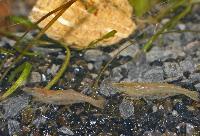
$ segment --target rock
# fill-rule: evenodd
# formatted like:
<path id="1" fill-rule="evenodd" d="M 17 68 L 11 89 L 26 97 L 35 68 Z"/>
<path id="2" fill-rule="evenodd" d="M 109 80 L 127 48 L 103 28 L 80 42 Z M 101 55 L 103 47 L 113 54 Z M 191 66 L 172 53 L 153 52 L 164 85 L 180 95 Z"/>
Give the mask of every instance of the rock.
<path id="1" fill-rule="evenodd" d="M 112 72 L 111 76 L 112 80 L 117 82 L 121 80 L 122 78 L 127 77 L 128 73 L 129 70 L 136 67 L 134 63 L 130 62 L 127 63 L 122 65 L 121 65 L 117 67 L 113 68 L 111 74 Z"/>
<path id="2" fill-rule="evenodd" d="M 182 34 L 180 33 L 167 33 L 169 34 L 164 34 L 162 40 L 163 38 L 163 44 L 166 45 L 174 46 L 178 47 L 181 46 L 182 42 L 181 44 L 182 39 L 181 41 L 182 36 L 181 38 Z"/>
<path id="3" fill-rule="evenodd" d="M 60 65 L 53 64 L 50 69 L 47 69 L 47 74 L 50 74 L 54 76 L 56 75 L 60 67 Z"/>
<path id="4" fill-rule="evenodd" d="M 190 73 L 189 80 L 193 83 L 195 83 L 200 82 L 200 73 L 192 73 L 191 75 Z"/>
<path id="5" fill-rule="evenodd" d="M 178 136 L 175 132 L 171 132 L 167 130 L 166 131 L 162 136 Z"/>
<path id="6" fill-rule="evenodd" d="M 121 74 L 122 70 L 122 67 L 120 66 L 121 67 L 116 67 L 112 69 L 112 79 L 115 81 L 120 81 L 123 77 L 122 72 Z"/>
<path id="7" fill-rule="evenodd" d="M 118 90 L 110 85 L 111 81 L 111 79 L 107 78 L 108 79 L 104 79 L 101 83 L 99 89 L 99 93 L 103 95 L 108 97 L 113 95 L 117 93 Z"/>
<path id="8" fill-rule="evenodd" d="M 41 80 L 42 78 L 40 73 L 38 72 L 31 72 L 30 81 L 30 83 L 37 83 L 41 82 Z"/>
<path id="9" fill-rule="evenodd" d="M 146 71 L 142 77 L 141 79 L 140 77 L 140 81 L 143 82 L 160 82 L 164 80 L 164 73 L 162 67 L 154 67 Z"/>
<path id="10" fill-rule="evenodd" d="M 178 131 L 183 133 L 188 136 L 193 136 L 193 135 L 195 131 L 195 126 L 193 126 L 193 125 L 189 123 L 186 123 L 182 122 L 184 123 L 179 123 L 176 128 L 178 129 Z M 181 132 L 184 131 L 186 132 Z"/>
<path id="11" fill-rule="evenodd" d="M 184 51 L 188 54 L 192 55 L 195 54 L 196 51 L 200 50 L 199 48 L 200 44 L 200 41 L 193 41 L 184 46 Z"/>
<path id="12" fill-rule="evenodd" d="M 145 131 L 142 136 L 161 136 L 163 134 L 161 132 L 157 131 Z"/>
<path id="13" fill-rule="evenodd" d="M 92 50 L 87 50 L 84 55 L 84 59 L 89 62 L 93 62 L 94 63 L 93 65 L 96 70 L 99 70 L 100 69 L 103 62 L 104 61 L 108 61 L 110 58 L 108 54 L 106 54 L 99 50 L 95 49 L 90 49 Z"/>
<path id="14" fill-rule="evenodd" d="M 103 60 L 105 56 L 103 56 L 103 52 L 99 50 L 95 49 L 90 49 L 92 50 L 87 50 L 84 55 L 84 59 L 87 61 L 94 61 L 92 62 L 98 61 L 102 61 Z"/>
<path id="15" fill-rule="evenodd" d="M 8 99 L 2 102 L 3 107 L 4 111 L 5 111 L 4 116 L 5 119 L 9 118 L 13 118 L 14 117 L 23 109 L 28 106 L 29 101 L 29 97 L 25 95 L 19 95 L 21 96 L 11 97 Z"/>
<path id="16" fill-rule="evenodd" d="M 94 69 L 96 70 L 100 70 L 102 65 L 103 61 L 98 61 L 94 63 Z"/>
<path id="17" fill-rule="evenodd" d="M 32 124 L 34 124 L 36 128 L 40 128 L 38 127 L 42 124 L 46 124 L 45 123 L 47 119 L 43 116 L 40 116 L 38 117 L 34 120 L 33 120 Z"/>
<path id="18" fill-rule="evenodd" d="M 12 136 L 16 135 L 20 130 L 20 123 L 18 121 L 14 120 L 8 120 L 8 127 L 9 135 Z"/>
<path id="19" fill-rule="evenodd" d="M 5 44 L 3 45 L 8 44 L 11 46 L 12 46 L 17 42 L 14 40 L 12 40 L 6 37 L 3 37 L 2 36 L 1 41 Z"/>
<path id="20" fill-rule="evenodd" d="M 189 88 L 193 88 L 193 83 L 188 79 L 184 79 L 182 80 L 178 83 L 180 86 L 184 86 Z"/>
<path id="21" fill-rule="evenodd" d="M 195 33 L 183 33 L 182 39 L 184 40 L 184 44 L 186 41 L 186 43 L 192 41 L 197 40 L 195 39 L 200 39 L 200 34 L 198 33 L 193 34 Z M 185 25 L 189 28 L 187 29 L 194 30 L 199 30 L 199 23 L 188 23 Z"/>
<path id="22" fill-rule="evenodd" d="M 70 136 L 74 135 L 74 132 L 72 131 L 68 128 L 64 126 L 60 128 L 59 127 L 58 132 L 59 132 L 68 136 L 69 134 Z"/>
<path id="23" fill-rule="evenodd" d="M 199 92 L 200 92 L 200 83 L 199 83 L 195 85 L 196 90 Z"/>
<path id="24" fill-rule="evenodd" d="M 59 59 L 63 60 L 67 57 L 65 55 L 60 53 L 57 57 L 57 59 Z"/>
<path id="25" fill-rule="evenodd" d="M 124 81 L 140 81 L 145 72 L 149 69 L 149 64 L 148 66 L 145 62 L 145 64 L 141 65 L 143 64 L 139 65 L 136 65 L 134 64 L 126 66 L 128 67 L 128 76 L 125 80 L 124 78 Z"/>
<path id="26" fill-rule="evenodd" d="M 156 105 L 155 104 L 152 108 L 153 113 L 158 111 L 158 109 Z"/>
<path id="27" fill-rule="evenodd" d="M 195 71 L 195 66 L 193 61 L 192 60 L 191 58 L 190 60 L 186 60 L 182 61 L 179 63 L 181 68 L 183 71 L 184 72 L 190 72 L 191 73 Z"/>
<path id="28" fill-rule="evenodd" d="M 123 43 L 125 44 L 120 45 L 120 47 L 119 48 L 115 50 L 108 54 L 112 57 L 113 57 L 120 51 L 121 51 L 119 55 L 124 57 L 131 56 L 129 57 L 134 57 L 137 53 L 139 51 L 139 47 L 138 44 L 134 44 L 130 45 L 132 43 L 128 42 Z M 123 48 L 127 47 L 125 46 L 129 46 L 125 49 Z M 120 50 L 124 49 L 123 51 Z"/>
<path id="29" fill-rule="evenodd" d="M 167 78 L 169 78 L 173 80 L 173 79 L 177 79 L 182 77 L 183 75 L 182 70 L 181 72 L 181 68 L 178 63 L 169 62 L 165 62 L 163 66 L 163 70 L 166 77 Z"/>
<path id="30" fill-rule="evenodd" d="M 179 24 L 177 25 L 180 30 L 185 30 L 186 29 L 186 25 L 184 24 Z"/>
<path id="31" fill-rule="evenodd" d="M 175 110 L 173 110 L 172 113 L 173 116 L 177 117 L 179 115 L 177 111 Z"/>
<path id="32" fill-rule="evenodd" d="M 92 63 L 88 63 L 87 66 L 89 70 L 92 70 L 94 67 Z"/>
<path id="33" fill-rule="evenodd" d="M 47 78 L 45 74 L 40 75 L 42 76 L 42 81 L 45 82 L 47 81 Z"/>
<path id="34" fill-rule="evenodd" d="M 134 114 L 134 107 L 131 101 L 129 101 L 125 99 L 123 101 L 119 106 L 119 110 L 121 115 L 124 119 L 128 118 Z"/>
<path id="35" fill-rule="evenodd" d="M 150 51 L 146 54 L 146 58 L 148 62 L 161 61 L 166 61 L 168 59 L 177 59 L 179 57 L 185 57 L 186 54 L 182 51 L 181 50 L 169 49 L 162 49 L 159 47 L 153 47 L 151 51 Z"/>
<path id="36" fill-rule="evenodd" d="M 37 53 L 39 53 L 43 55 L 50 54 L 51 53 L 55 53 L 60 52 L 63 50 L 60 48 L 51 48 L 37 47 L 33 47 L 32 50 Z"/>

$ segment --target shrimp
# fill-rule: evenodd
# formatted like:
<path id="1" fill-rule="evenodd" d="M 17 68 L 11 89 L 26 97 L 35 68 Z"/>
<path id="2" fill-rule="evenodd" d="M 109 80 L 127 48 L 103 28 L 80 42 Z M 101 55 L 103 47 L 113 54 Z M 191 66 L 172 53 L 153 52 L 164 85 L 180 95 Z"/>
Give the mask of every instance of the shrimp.
<path id="1" fill-rule="evenodd" d="M 168 97 L 182 94 L 194 100 L 199 102 L 200 100 L 199 93 L 195 91 L 191 91 L 187 89 L 181 87 L 166 83 L 150 83 L 128 82 L 123 82 L 119 83 L 111 83 L 111 86 L 117 90 L 117 91 L 125 94 L 129 96 L 134 99 L 142 98 L 153 99 L 167 98 Z"/>
<path id="2" fill-rule="evenodd" d="M 67 105 L 77 103 L 87 102 L 96 107 L 103 109 L 105 104 L 105 100 L 99 100 L 93 99 L 93 98 L 86 95 L 80 93 L 72 89 L 64 90 L 60 90 L 54 91 L 56 90 L 50 90 L 42 88 L 29 88 L 25 87 L 24 89 L 23 87 L 23 91 L 33 96 L 35 101 L 38 101 L 43 102 L 49 104 L 63 105 Z"/>

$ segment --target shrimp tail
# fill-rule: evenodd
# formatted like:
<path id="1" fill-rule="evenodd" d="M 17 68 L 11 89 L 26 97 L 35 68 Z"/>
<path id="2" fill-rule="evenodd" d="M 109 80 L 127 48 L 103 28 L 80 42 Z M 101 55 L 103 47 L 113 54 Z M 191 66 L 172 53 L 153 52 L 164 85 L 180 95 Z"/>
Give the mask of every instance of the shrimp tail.
<path id="1" fill-rule="evenodd" d="M 200 94 L 198 92 L 194 91 L 190 91 L 190 92 L 185 93 L 185 95 L 194 100 L 200 102 Z"/>
<path id="2" fill-rule="evenodd" d="M 92 105 L 99 108 L 102 109 L 105 107 L 105 103 L 106 103 L 104 99 L 98 99 L 100 100 L 95 100 L 89 104 L 93 104 Z"/>

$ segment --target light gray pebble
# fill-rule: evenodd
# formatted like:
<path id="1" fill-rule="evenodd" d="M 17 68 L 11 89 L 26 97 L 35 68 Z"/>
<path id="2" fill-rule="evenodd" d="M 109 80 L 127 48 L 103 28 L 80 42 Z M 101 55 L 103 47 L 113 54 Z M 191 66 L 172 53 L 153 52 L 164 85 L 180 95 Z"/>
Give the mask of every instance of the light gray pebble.
<path id="1" fill-rule="evenodd" d="M 182 77 L 183 75 L 181 68 L 178 63 L 170 62 L 165 62 L 163 66 L 163 70 L 166 77 L 167 78 L 169 78 L 174 79 L 172 78 L 176 79 Z"/>
<path id="2" fill-rule="evenodd" d="M 191 75 L 190 73 L 189 80 L 193 83 L 195 83 L 200 82 L 200 73 L 192 73 Z"/>
<path id="3" fill-rule="evenodd" d="M 118 89 L 117 89 L 112 86 L 111 85 L 111 79 L 109 78 L 105 79 L 101 82 L 99 89 L 99 93 L 103 95 L 108 97 L 113 95 L 117 93 Z"/>
<path id="4" fill-rule="evenodd" d="M 86 61 L 93 62 L 93 65 L 95 70 L 99 70 L 101 68 L 103 61 L 108 61 L 110 58 L 111 57 L 107 54 L 102 52 L 102 51 L 95 49 L 90 49 L 92 50 L 87 50 L 84 55 L 84 58 Z"/>
<path id="5" fill-rule="evenodd" d="M 101 61 L 105 60 L 105 55 L 103 55 L 103 52 L 99 50 L 95 49 L 90 49 L 92 50 L 87 50 L 84 55 L 84 59 L 87 61 L 93 61 L 93 62 L 97 61 Z"/>
<path id="6" fill-rule="evenodd" d="M 68 128 L 64 126 L 60 128 L 59 127 L 58 132 L 59 132 L 68 136 L 69 134 L 70 136 L 74 135 L 74 132 Z"/>
<path id="7" fill-rule="evenodd" d="M 200 44 L 200 41 L 196 40 L 196 41 L 189 42 L 189 43 L 185 45 L 183 49 L 184 49 L 184 53 L 185 52 L 188 54 L 192 55 L 196 53 L 196 52 L 200 50 L 199 48 Z"/>
<path id="8" fill-rule="evenodd" d="M 157 131 L 145 131 L 142 136 L 162 136 L 162 133 L 160 131 L 156 130 Z"/>
<path id="9" fill-rule="evenodd" d="M 3 107 L 4 111 L 5 111 L 4 116 L 5 119 L 9 118 L 13 118 L 14 117 L 22 110 L 26 107 L 28 106 L 29 101 L 29 97 L 26 95 L 21 95 L 14 97 L 10 97 L 10 98 L 2 102 Z"/>
<path id="10" fill-rule="evenodd" d="M 129 101 L 125 99 L 124 99 L 120 105 L 119 104 L 119 109 L 121 116 L 125 119 L 131 117 L 134 113 L 134 107 L 131 101 Z"/>
<path id="11" fill-rule="evenodd" d="M 140 77 L 140 81 L 143 82 L 160 82 L 164 80 L 164 73 L 162 67 L 152 67 L 152 68 L 146 71 L 142 77 L 141 79 Z"/>
<path id="12" fill-rule="evenodd" d="M 168 59 L 177 59 L 179 57 L 185 57 L 186 54 L 182 51 L 181 50 L 177 50 L 173 49 L 174 50 L 170 49 L 163 49 L 159 47 L 153 47 L 151 51 L 149 51 L 146 55 L 147 62 L 162 61 L 166 61 Z"/>
<path id="13" fill-rule="evenodd" d="M 8 127 L 9 135 L 12 136 L 17 134 L 20 130 L 20 123 L 18 121 L 14 120 L 8 120 L 7 124 L 8 122 Z"/>
<path id="14" fill-rule="evenodd" d="M 183 34 L 182 38 L 186 41 L 185 42 L 195 41 L 193 40 L 200 39 L 200 34 L 198 33 L 193 34 L 195 33 L 183 33 Z M 199 30 L 199 23 L 190 23 L 192 22 L 186 24 L 186 25 L 188 29 L 193 30 Z"/>
<path id="15" fill-rule="evenodd" d="M 120 67 L 116 67 L 112 69 L 112 78 L 116 81 L 120 81 L 123 77 L 122 73 L 120 72 L 122 72 L 122 68 Z"/>
<path id="16" fill-rule="evenodd" d="M 66 56 L 64 54 L 60 54 L 56 57 L 59 59 L 64 60 Z"/>
<path id="17" fill-rule="evenodd" d="M 199 83 L 195 85 L 194 85 L 197 91 L 200 92 L 200 83 Z"/>
<path id="18" fill-rule="evenodd" d="M 163 41 L 163 44 L 166 45 L 177 46 L 177 47 L 182 45 L 181 41 L 183 40 L 181 39 L 182 37 L 181 38 L 182 34 L 178 33 L 170 33 L 168 34 L 163 35 L 163 39 L 162 37 Z"/>
<path id="19" fill-rule="evenodd" d="M 0 47 L 3 47 L 4 46 L 4 42 L 0 41 Z"/>
<path id="20" fill-rule="evenodd" d="M 133 45 L 131 46 L 130 46 L 121 52 L 120 51 L 120 56 L 124 56 L 124 57 L 128 56 L 133 57 L 136 55 L 139 50 L 139 46 L 137 45 Z M 129 42 L 124 45 L 126 46 L 131 43 L 129 43 Z M 122 46 L 123 48 L 123 45 Z"/>
<path id="21" fill-rule="evenodd" d="M 128 74 L 131 69 L 135 69 L 136 68 L 136 64 L 132 61 L 131 61 L 127 63 L 119 66 L 112 69 L 111 76 L 112 80 L 117 82 L 121 80 L 123 78 L 129 75 L 130 76 L 129 74 Z"/>
<path id="22" fill-rule="evenodd" d="M 46 117 L 42 116 L 37 117 L 35 120 L 33 120 L 32 124 L 34 124 L 36 128 L 40 128 L 38 127 L 42 124 L 45 124 L 46 120 L 47 120 Z"/>
<path id="23" fill-rule="evenodd" d="M 155 104 L 152 108 L 153 113 L 154 112 L 157 112 L 158 109 L 156 105 Z"/>
<path id="24" fill-rule="evenodd" d="M 149 68 L 150 66 L 149 65 L 145 63 L 145 64 L 138 66 L 132 66 L 132 67 L 128 69 L 128 77 L 124 80 L 129 81 L 140 81 L 144 74 Z"/>
<path id="25" fill-rule="evenodd" d="M 2 37 L 1 40 L 4 44 L 4 46 L 7 42 L 10 46 L 12 46 L 17 42 L 14 40 L 10 39 L 6 37 Z"/>
<path id="26" fill-rule="evenodd" d="M 96 63 L 95 61 L 93 65 L 95 70 L 100 70 L 102 65 L 103 61 L 96 61 Z"/>
<path id="27" fill-rule="evenodd" d="M 43 55 L 53 53 L 61 52 L 63 50 L 60 48 L 51 48 L 37 47 L 33 47 L 32 49 L 33 51 Z"/>
<path id="28" fill-rule="evenodd" d="M 47 81 L 46 75 L 42 74 L 42 81 L 45 82 Z"/>
<path id="29" fill-rule="evenodd" d="M 181 130 L 179 129 L 184 128 L 186 129 L 186 135 L 189 136 L 193 136 L 193 135 L 195 131 L 195 126 L 191 125 L 193 124 L 183 122 L 181 123 L 179 123 L 176 128 L 177 128 L 180 133 Z"/>
<path id="30" fill-rule="evenodd" d="M 94 67 L 92 63 L 88 63 L 87 66 L 89 70 L 92 70 Z"/>
<path id="31" fill-rule="evenodd" d="M 31 72 L 30 81 L 32 83 L 37 83 L 41 82 L 41 80 L 42 78 L 40 73 L 38 72 Z"/>
<path id="32" fill-rule="evenodd" d="M 193 72 L 195 71 L 195 66 L 193 61 L 192 60 L 191 58 L 190 60 L 186 60 L 182 61 L 179 63 L 181 68 L 183 72 L 187 72 L 187 71 L 192 73 Z"/>
<path id="33" fill-rule="evenodd" d="M 162 136 L 178 136 L 175 132 L 171 132 L 167 130 L 166 131 Z"/>
<path id="34" fill-rule="evenodd" d="M 185 30 L 186 29 L 186 25 L 184 24 L 178 24 L 177 27 L 181 30 Z"/>
<path id="35" fill-rule="evenodd" d="M 184 79 L 180 81 L 180 84 L 183 86 L 192 87 L 193 86 L 191 80 L 187 79 Z"/>
<path id="36" fill-rule="evenodd" d="M 50 69 L 47 69 L 47 74 L 50 74 L 54 76 L 56 75 L 60 67 L 60 65 L 53 64 Z"/>
<path id="37" fill-rule="evenodd" d="M 178 116 L 178 112 L 175 110 L 173 110 L 172 113 L 173 116 L 177 117 Z"/>

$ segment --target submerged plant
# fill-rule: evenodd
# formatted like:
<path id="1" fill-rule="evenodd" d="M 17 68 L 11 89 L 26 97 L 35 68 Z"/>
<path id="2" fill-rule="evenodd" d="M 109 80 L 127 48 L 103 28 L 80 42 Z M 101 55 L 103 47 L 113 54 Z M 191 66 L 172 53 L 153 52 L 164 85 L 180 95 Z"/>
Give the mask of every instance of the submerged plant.
<path id="1" fill-rule="evenodd" d="M 14 82 L 12 86 L 1 96 L 0 95 L 0 100 L 3 100 L 9 96 L 18 88 L 23 85 L 24 85 L 24 84 L 28 77 L 30 73 L 32 66 L 30 63 L 26 62 L 24 63 L 16 69 L 14 70 L 9 79 L 9 83 L 10 81 L 11 83 L 16 76 L 16 74 L 20 72 L 21 71 L 22 71 L 21 75 L 19 77 L 16 81 L 17 82 Z"/>
<path id="2" fill-rule="evenodd" d="M 0 82 L 1 82 L 14 65 L 18 63 L 29 49 L 31 48 L 36 41 L 40 39 L 40 38 L 48 29 L 68 8 L 77 0 L 73 0 L 69 2 L 67 2 L 65 3 L 56 9 L 49 13 L 48 16 L 46 15 L 42 17 L 41 18 L 36 24 L 41 22 L 44 19 L 49 16 L 49 14 L 51 14 L 55 12 L 58 12 L 56 16 L 39 32 L 37 36 L 32 39 L 21 53 L 15 60 L 11 65 L 4 73 L 1 77 Z M 25 81 L 29 74 L 31 69 L 29 63 L 24 63 L 24 65 L 19 66 L 10 78 L 10 81 L 12 81 L 12 80 L 18 71 L 20 71 L 24 66 L 25 64 L 25 68 L 18 80 L 14 83 L 11 87 L 1 98 L 2 99 L 4 99 L 11 94 Z M 64 46 L 65 47 L 67 51 L 67 55 L 66 60 L 63 66 L 62 67 L 60 72 L 58 72 L 58 75 L 54 78 L 53 79 L 47 86 L 47 88 L 49 88 L 54 84 L 56 83 L 59 78 L 63 73 L 68 64 L 70 55 L 70 51 L 69 51 L 68 47 Z M 20 44 L 23 39 L 29 31 L 27 31 L 15 44 L 14 46 L 16 46 Z"/>

